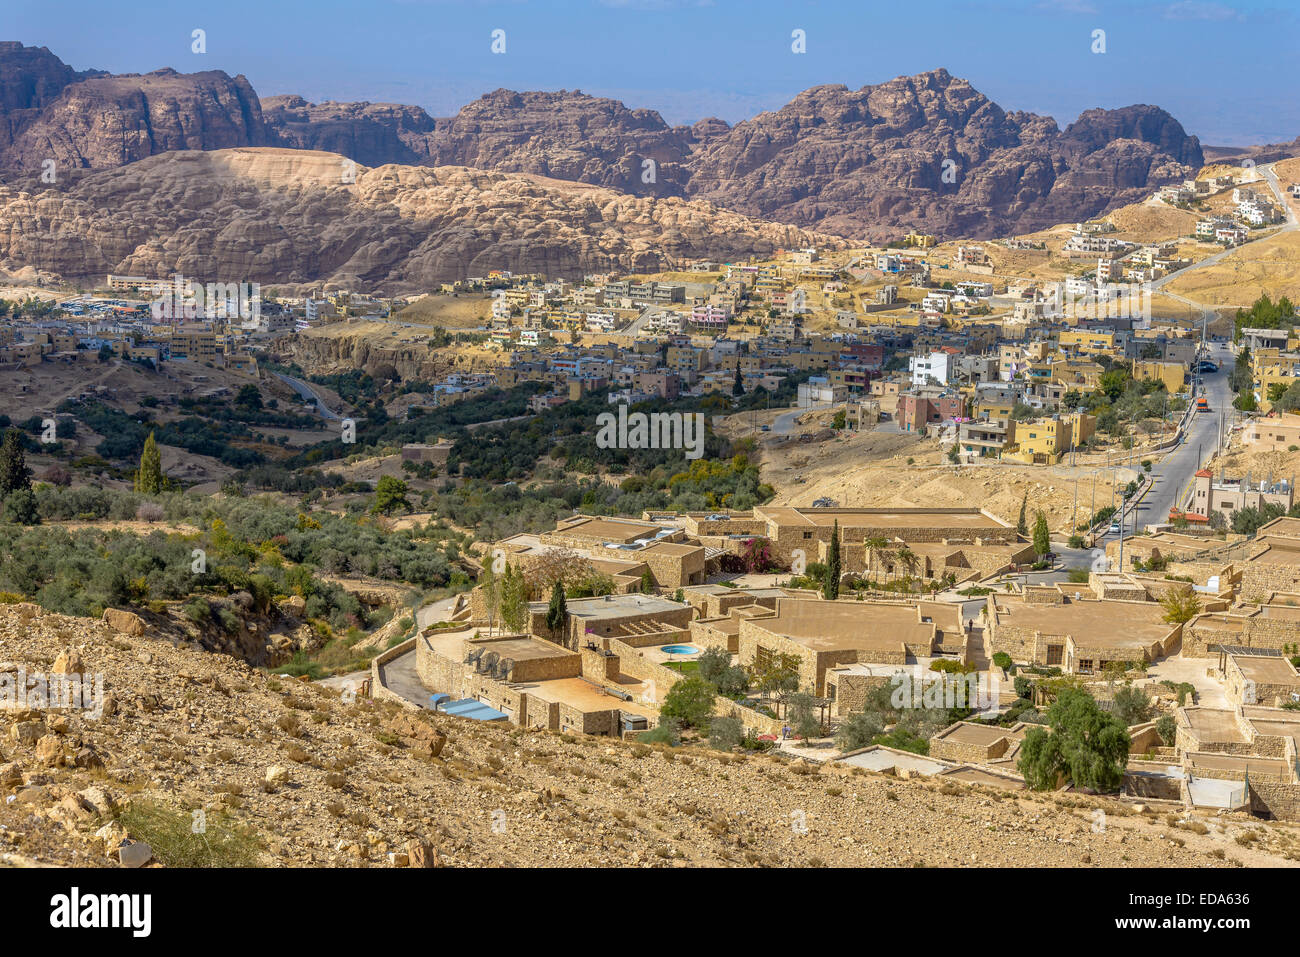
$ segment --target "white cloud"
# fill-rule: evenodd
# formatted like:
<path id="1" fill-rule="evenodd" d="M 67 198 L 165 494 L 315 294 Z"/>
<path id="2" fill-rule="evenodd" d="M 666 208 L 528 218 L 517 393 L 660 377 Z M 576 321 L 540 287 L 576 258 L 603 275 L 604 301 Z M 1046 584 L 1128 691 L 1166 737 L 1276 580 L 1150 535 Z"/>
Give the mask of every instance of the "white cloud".
<path id="1" fill-rule="evenodd" d="M 1241 13 L 1225 5 L 1207 0 L 1178 0 L 1164 9 L 1164 18 L 1174 20 L 1198 20 L 1221 21 L 1233 19 L 1244 19 Z"/>

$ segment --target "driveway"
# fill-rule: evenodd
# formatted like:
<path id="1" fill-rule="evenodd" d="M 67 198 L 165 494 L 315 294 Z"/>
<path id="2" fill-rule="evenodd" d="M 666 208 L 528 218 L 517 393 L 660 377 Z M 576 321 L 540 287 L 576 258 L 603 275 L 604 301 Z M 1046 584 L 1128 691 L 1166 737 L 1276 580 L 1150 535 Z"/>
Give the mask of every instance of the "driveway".
<path id="1" fill-rule="evenodd" d="M 408 701 L 422 708 L 427 707 L 429 692 L 421 682 L 416 671 L 416 650 L 412 650 L 379 667 L 379 680 L 382 685 Z"/>

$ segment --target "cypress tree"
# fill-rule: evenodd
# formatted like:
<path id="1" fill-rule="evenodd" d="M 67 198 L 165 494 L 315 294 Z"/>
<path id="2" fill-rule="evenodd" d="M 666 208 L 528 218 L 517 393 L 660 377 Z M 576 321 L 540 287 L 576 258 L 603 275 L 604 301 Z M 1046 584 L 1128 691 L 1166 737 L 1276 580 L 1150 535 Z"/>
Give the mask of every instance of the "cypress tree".
<path id="1" fill-rule="evenodd" d="M 824 599 L 831 600 L 838 598 L 841 578 L 841 562 L 838 527 L 837 519 L 833 526 L 832 536 L 830 542 L 828 559 L 824 575 L 822 593 Z"/>
<path id="2" fill-rule="evenodd" d="M 31 473 L 26 465 L 20 430 L 8 429 L 0 446 L 0 499 L 15 491 L 30 490 L 31 485 L 30 481 Z"/>
<path id="3" fill-rule="evenodd" d="M 564 590 L 561 582 L 557 580 L 553 585 L 546 620 L 547 626 L 553 640 L 564 627 L 568 619 L 567 605 Z"/>
<path id="4" fill-rule="evenodd" d="M 150 432 L 144 446 L 135 480 L 135 491 L 145 494 L 159 494 L 164 490 L 166 481 L 162 471 L 161 458 L 153 432 Z"/>

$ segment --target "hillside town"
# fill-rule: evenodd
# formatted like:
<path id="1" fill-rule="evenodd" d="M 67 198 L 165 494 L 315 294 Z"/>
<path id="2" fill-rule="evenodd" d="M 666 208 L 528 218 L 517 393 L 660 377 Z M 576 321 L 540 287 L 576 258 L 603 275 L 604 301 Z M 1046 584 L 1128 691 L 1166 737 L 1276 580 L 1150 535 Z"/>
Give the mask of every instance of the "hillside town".
<path id="1" fill-rule="evenodd" d="M 1286 925 L 1284 870 L 1300 866 L 1300 149 L 1281 63 L 1297 17 L 1243 3 L 936 5 L 592 3 L 528 4 L 268 5 L 255 11 L 105 9 L 73 0 L 56 10 L 19 4 L 19 40 L 0 40 L 0 889 L 20 931 L 145 938 L 375 949 L 427 909 L 466 906 L 469 920 L 441 920 L 432 947 L 485 946 L 483 909 L 506 901 L 516 924 L 553 921 L 554 897 L 494 888 L 537 870 L 618 868 L 622 895 L 689 894 L 695 869 L 728 868 L 735 880 L 696 896 L 745 919 L 791 870 L 853 869 L 855 881 L 817 881 L 818 901 L 764 921 L 807 939 L 806 920 L 855 914 L 862 879 L 908 898 L 960 881 L 963 931 L 1009 920 L 1022 937 L 1177 929 L 1247 944 L 1239 933 Z M 1251 64 L 1247 89 L 1187 63 Z M 388 880 L 405 895 L 369 906 Z M 291 917 L 279 869 L 295 879 Z"/>

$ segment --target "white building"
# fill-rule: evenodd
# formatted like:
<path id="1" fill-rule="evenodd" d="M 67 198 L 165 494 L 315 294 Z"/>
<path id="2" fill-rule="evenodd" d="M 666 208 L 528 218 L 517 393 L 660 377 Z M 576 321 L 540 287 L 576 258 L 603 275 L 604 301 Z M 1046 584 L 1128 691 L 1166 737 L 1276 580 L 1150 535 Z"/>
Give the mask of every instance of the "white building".
<path id="1" fill-rule="evenodd" d="M 915 356 L 909 357 L 909 372 L 912 378 L 913 385 L 925 385 L 932 379 L 942 385 L 947 385 L 951 367 L 951 357 L 950 353 L 936 351 L 924 356 Z"/>

